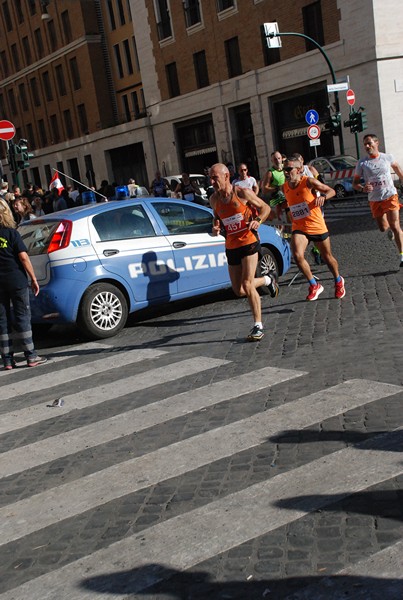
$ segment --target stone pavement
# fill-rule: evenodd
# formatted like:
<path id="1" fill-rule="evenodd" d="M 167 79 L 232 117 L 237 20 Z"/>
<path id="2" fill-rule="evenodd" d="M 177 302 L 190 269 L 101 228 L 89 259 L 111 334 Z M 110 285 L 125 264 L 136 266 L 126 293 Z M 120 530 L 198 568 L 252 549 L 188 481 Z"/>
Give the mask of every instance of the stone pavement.
<path id="1" fill-rule="evenodd" d="M 262 298 L 266 336 L 258 344 L 244 341 L 252 323 L 247 303 L 226 292 L 133 316 L 124 332 L 110 341 L 82 344 L 70 328 L 55 328 L 36 344 L 53 360 L 33 372 L 22 369 L 0 375 L 0 446 L 3 453 L 0 505 L 1 583 L 0 600 L 110 598 L 191 599 L 268 598 L 293 600 L 403 598 L 403 478 L 402 453 L 403 347 L 402 343 L 403 275 L 395 246 L 376 229 L 369 215 L 330 220 L 332 245 L 346 283 L 347 296 L 341 301 L 333 299 L 333 278 L 324 266 L 313 268 L 326 289 L 317 302 L 306 303 L 307 283 L 300 277 L 289 287 L 295 267 L 283 278 L 278 299 Z M 58 397 L 65 401 L 62 407 L 48 408 Z"/>

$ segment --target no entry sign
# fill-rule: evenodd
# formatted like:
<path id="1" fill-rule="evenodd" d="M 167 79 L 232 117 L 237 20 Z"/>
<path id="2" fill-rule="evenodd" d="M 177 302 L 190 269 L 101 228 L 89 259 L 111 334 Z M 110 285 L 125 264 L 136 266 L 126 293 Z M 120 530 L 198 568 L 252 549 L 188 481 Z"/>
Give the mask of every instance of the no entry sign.
<path id="1" fill-rule="evenodd" d="M 346 95 L 347 103 L 352 106 L 355 104 L 355 94 L 353 90 L 352 89 L 348 89 L 346 93 Z"/>
<path id="2" fill-rule="evenodd" d="M 6 120 L 1 120 L 0 123 L 0 139 L 4 141 L 8 141 L 12 139 L 15 135 L 16 132 L 15 127 L 12 123 Z"/>

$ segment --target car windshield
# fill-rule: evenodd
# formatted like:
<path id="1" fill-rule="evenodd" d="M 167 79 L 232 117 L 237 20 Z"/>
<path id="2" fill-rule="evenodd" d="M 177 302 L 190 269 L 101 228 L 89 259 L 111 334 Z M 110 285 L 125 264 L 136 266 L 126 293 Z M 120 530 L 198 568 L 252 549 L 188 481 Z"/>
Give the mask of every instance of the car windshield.
<path id="1" fill-rule="evenodd" d="M 358 160 L 351 156 L 342 156 L 334 159 L 330 159 L 333 166 L 336 170 L 340 170 L 347 169 L 355 167 L 357 161 Z"/>
<path id="2" fill-rule="evenodd" d="M 60 219 L 52 221 L 47 220 L 43 221 L 40 219 L 35 219 L 19 227 L 18 230 L 27 248 L 28 255 L 32 256 L 44 254 L 46 253 L 52 237 L 60 223 Z"/>

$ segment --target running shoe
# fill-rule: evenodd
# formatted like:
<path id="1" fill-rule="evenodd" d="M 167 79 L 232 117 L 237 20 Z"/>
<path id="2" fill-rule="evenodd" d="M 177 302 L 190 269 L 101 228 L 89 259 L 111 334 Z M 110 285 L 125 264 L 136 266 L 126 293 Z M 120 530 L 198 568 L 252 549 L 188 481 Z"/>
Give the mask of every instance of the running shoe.
<path id="1" fill-rule="evenodd" d="M 260 327 L 255 325 L 252 329 L 248 336 L 248 340 L 251 341 L 258 341 L 262 339 L 264 335 L 263 329 Z"/>
<path id="2" fill-rule="evenodd" d="M 47 362 L 48 359 L 44 357 L 36 356 L 35 357 L 31 357 L 27 359 L 27 366 L 30 367 L 35 367 L 43 364 Z"/>
<path id="3" fill-rule="evenodd" d="M 279 287 L 277 282 L 276 277 L 275 271 L 271 271 L 267 274 L 269 275 L 271 279 L 271 283 L 267 286 L 267 288 L 271 297 L 274 298 L 278 296 L 279 292 Z"/>
<path id="4" fill-rule="evenodd" d="M 335 283 L 335 298 L 340 299 L 342 299 L 345 295 L 346 291 L 345 293 L 344 279 L 342 276 L 341 279 L 338 283 Z"/>
<path id="5" fill-rule="evenodd" d="M 12 359 L 5 359 L 4 362 L 4 370 L 11 370 L 15 368 L 16 368 L 16 362 Z"/>
<path id="6" fill-rule="evenodd" d="M 318 297 L 324 290 L 323 286 L 319 283 L 312 285 L 309 286 L 309 290 L 308 295 L 305 300 L 311 301 L 315 301 Z"/>

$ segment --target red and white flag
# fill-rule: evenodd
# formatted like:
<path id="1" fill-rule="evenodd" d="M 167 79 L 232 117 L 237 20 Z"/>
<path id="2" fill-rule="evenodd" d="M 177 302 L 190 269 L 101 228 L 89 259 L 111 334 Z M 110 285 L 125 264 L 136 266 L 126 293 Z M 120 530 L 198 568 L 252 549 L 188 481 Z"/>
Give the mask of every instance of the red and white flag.
<path id="1" fill-rule="evenodd" d="M 53 188 L 57 188 L 59 197 L 64 188 L 64 187 L 59 177 L 58 171 L 55 171 L 53 176 L 49 184 L 49 188 L 50 192 Z"/>

